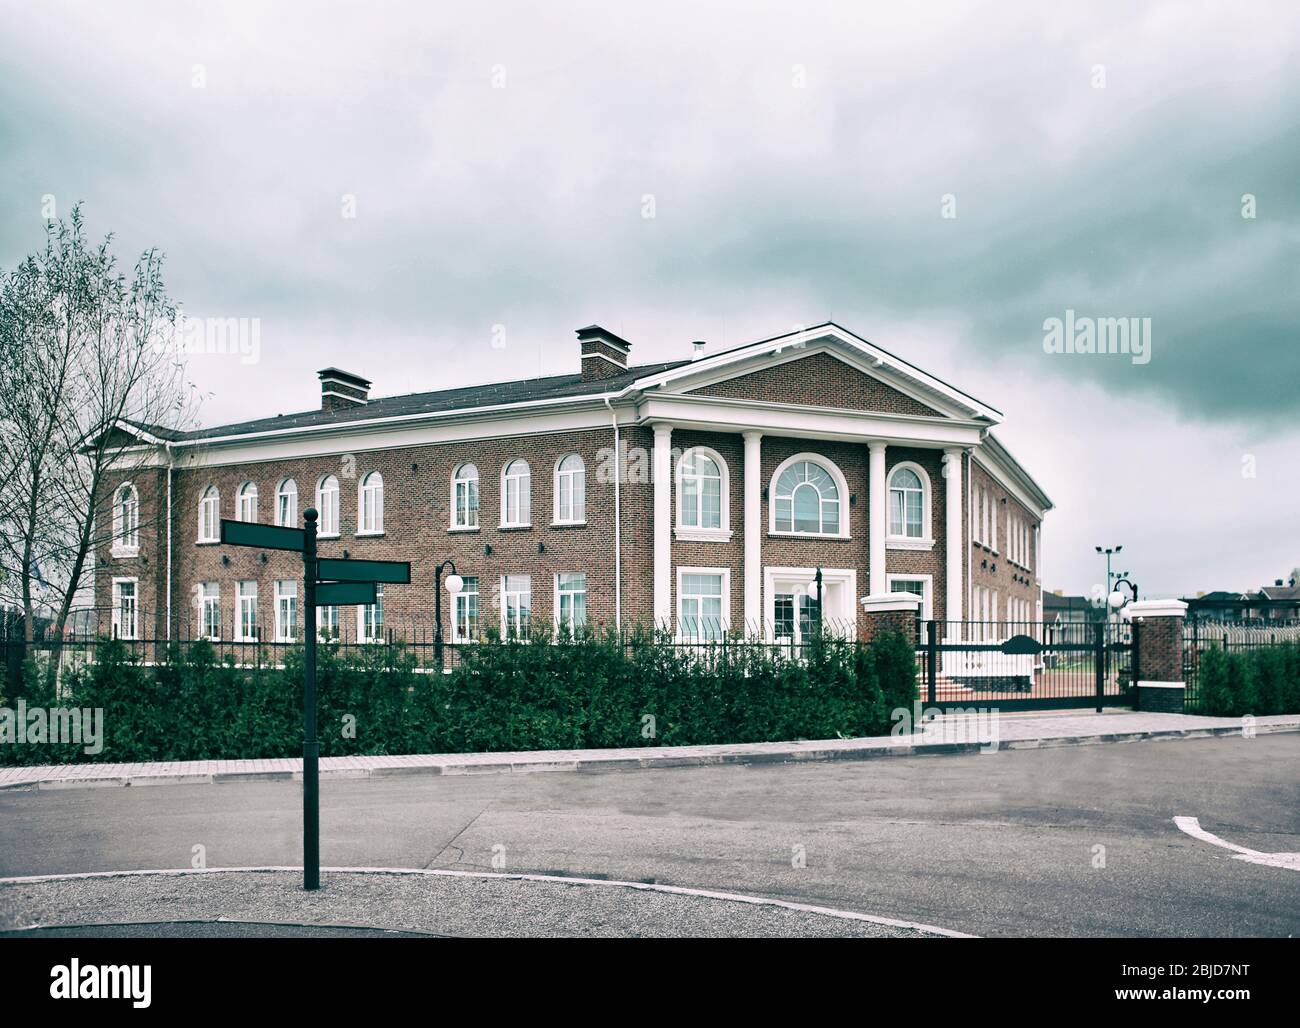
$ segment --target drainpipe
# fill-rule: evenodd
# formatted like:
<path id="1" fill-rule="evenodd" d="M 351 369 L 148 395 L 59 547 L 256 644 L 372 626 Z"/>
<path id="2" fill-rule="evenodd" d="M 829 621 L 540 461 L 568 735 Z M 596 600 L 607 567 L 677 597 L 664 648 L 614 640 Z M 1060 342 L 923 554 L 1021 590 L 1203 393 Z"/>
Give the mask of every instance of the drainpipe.
<path id="1" fill-rule="evenodd" d="M 614 444 L 614 470 L 615 474 L 614 487 L 615 567 L 615 606 L 616 630 L 621 637 L 621 461 L 621 442 L 619 424 L 609 396 L 605 396 L 604 401 L 611 414 Z"/>

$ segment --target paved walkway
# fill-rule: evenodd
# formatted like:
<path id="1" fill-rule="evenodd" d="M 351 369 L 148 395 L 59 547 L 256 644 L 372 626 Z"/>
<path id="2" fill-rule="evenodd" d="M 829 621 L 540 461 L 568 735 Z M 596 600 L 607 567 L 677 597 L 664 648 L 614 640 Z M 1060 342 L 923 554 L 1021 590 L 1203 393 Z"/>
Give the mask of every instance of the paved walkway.
<path id="1" fill-rule="evenodd" d="M 406 774 L 471 774 L 557 771 L 604 771 L 733 764 L 866 759 L 876 757 L 982 751 L 1240 734 L 1246 729 L 1242 719 L 1110 710 L 1103 713 L 1037 713 L 978 717 L 943 716 L 928 723 L 921 734 L 880 737 L 748 744 L 481 753 L 325 757 L 320 760 L 321 777 L 364 778 Z M 94 763 L 0 768 L 0 789 L 33 786 L 43 788 L 215 783 L 254 780 L 301 780 L 301 758 L 133 763 Z M 1254 718 L 1253 730 L 1258 733 L 1300 731 L 1300 714 Z"/>

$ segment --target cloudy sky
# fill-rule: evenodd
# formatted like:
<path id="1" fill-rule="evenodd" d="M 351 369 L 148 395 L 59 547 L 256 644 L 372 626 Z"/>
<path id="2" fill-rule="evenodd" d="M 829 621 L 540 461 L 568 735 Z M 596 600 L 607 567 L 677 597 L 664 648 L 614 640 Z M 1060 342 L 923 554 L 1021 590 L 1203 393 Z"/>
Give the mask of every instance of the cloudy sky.
<path id="1" fill-rule="evenodd" d="M 190 361 L 208 424 L 317 406 L 315 370 L 333 363 L 372 378 L 380 395 L 576 369 L 575 328 L 596 321 L 629 338 L 638 363 L 686 356 L 693 338 L 718 348 L 830 318 L 1004 410 L 1002 437 L 1058 504 L 1044 528 L 1044 587 L 1086 592 L 1105 575 L 1094 544 L 1124 544 L 1123 562 L 1147 595 L 1258 587 L 1300 565 L 1300 61 L 1300 7 L 1293 2 L 1054 4 L 847 3 L 444 3 L 0 3 L 0 260 L 6 268 L 41 245 L 47 196 L 63 215 L 80 199 L 93 232 L 115 231 L 123 258 L 155 245 L 167 253 L 169 287 L 190 316 L 260 318 L 260 362 L 210 354 Z M 1152 359 L 1043 352 L 1043 321 L 1066 314 L 1152 318 Z"/>

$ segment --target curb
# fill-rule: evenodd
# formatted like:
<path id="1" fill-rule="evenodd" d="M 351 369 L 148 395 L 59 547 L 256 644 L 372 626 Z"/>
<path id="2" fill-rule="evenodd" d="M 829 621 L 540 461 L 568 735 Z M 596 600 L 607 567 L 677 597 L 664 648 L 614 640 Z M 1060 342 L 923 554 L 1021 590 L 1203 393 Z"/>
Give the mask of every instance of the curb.
<path id="1" fill-rule="evenodd" d="M 856 761 L 893 757 L 963 755 L 988 751 L 986 742 L 936 742 L 919 744 L 844 746 L 813 749 L 793 748 L 685 755 L 670 747 L 635 758 L 620 756 L 526 761 L 453 761 L 428 765 L 394 765 L 389 767 L 320 769 L 321 780 L 362 780 L 417 776 L 459 776 L 503 774 L 596 773 L 734 765 L 764 765 Z M 61 789 L 234 784 L 261 781 L 302 781 L 301 770 L 161 774 L 116 775 L 99 778 L 69 776 L 0 784 L 0 792 Z M 1000 741 L 996 750 L 1026 750 L 1242 735 L 1241 725 L 1103 733 Z M 1300 732 L 1300 721 L 1291 724 L 1257 725 L 1254 732 L 1258 735 Z"/>

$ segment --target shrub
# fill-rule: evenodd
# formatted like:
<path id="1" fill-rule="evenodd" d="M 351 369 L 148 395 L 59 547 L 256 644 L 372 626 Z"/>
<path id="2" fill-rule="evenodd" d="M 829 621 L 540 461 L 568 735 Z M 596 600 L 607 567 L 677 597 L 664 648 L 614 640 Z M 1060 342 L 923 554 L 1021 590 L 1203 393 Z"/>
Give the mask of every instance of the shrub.
<path id="1" fill-rule="evenodd" d="M 1240 650 L 1208 649 L 1199 654 L 1198 691 L 1194 709 L 1200 713 L 1222 716 L 1264 715 L 1300 712 L 1300 643 L 1286 642 L 1253 649 Z"/>
<path id="2" fill-rule="evenodd" d="M 570 638 L 551 640 L 544 632 L 524 641 L 492 641 L 459 648 L 460 660 L 445 674 L 422 672 L 401 645 L 350 648 L 346 655 L 335 643 L 317 646 L 318 730 L 322 755 L 492 751 L 736 743 L 883 734 L 889 731 L 891 709 L 911 706 L 917 695 L 914 652 L 903 635 L 883 636 L 869 645 L 829 638 L 807 647 L 799 660 L 777 647 L 732 640 L 701 647 L 673 645 L 659 633 L 634 632 L 625 639 L 585 630 Z M 57 703 L 41 674 L 28 679 L 28 706 L 104 708 L 105 736 L 102 753 L 86 755 L 78 745 L 16 745 L 0 751 L 3 763 L 109 762 L 298 756 L 301 752 L 302 651 L 290 649 L 283 666 L 237 667 L 221 660 L 208 642 L 170 647 L 157 667 L 138 664 L 120 642 L 100 642 L 95 662 L 72 672 Z"/>

